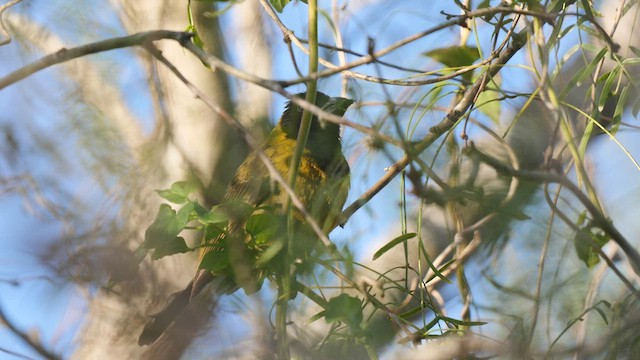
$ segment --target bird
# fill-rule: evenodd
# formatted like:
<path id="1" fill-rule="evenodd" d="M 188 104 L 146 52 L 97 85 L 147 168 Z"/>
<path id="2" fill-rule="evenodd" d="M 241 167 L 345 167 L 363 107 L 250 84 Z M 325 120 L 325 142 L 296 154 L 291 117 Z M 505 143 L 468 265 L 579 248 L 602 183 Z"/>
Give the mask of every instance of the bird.
<path id="1" fill-rule="evenodd" d="M 153 344 L 188 305 L 201 293 L 204 288 L 215 280 L 217 285 L 213 291 L 217 294 L 231 293 L 242 287 L 248 295 L 259 289 L 260 283 L 255 267 L 247 266 L 246 234 L 239 230 L 248 222 L 248 217 L 258 209 L 273 209 L 283 215 L 286 211 L 287 195 L 272 179 L 258 152 L 254 149 L 240 165 L 226 190 L 221 204 L 232 204 L 225 207 L 229 220 L 227 231 L 207 238 L 206 230 L 200 253 L 201 264 L 194 277 L 184 290 L 172 294 L 161 311 L 149 316 L 138 341 L 139 346 Z M 317 222 L 326 235 L 338 225 L 338 217 L 346 201 L 350 183 L 350 169 L 342 151 L 340 124 L 319 119 L 313 115 L 294 188 L 295 193 L 307 211 Z M 303 109 L 289 100 L 279 121 L 270 133 L 260 150 L 272 163 L 284 180 L 288 179 L 290 166 L 297 140 L 302 118 Z M 354 100 L 341 97 L 331 97 L 321 92 L 316 92 L 315 105 L 327 112 L 342 117 Z M 304 233 L 305 216 L 295 209 L 293 215 L 296 231 Z M 281 228 L 277 224 L 270 234 L 279 239 L 269 239 L 267 246 L 275 241 L 282 241 Z M 201 265 L 208 260 L 217 261 L 216 270 Z M 266 222 L 271 225 L 277 222 L 274 217 L 266 217 Z M 262 278 L 268 275 L 269 267 L 262 267 Z M 302 242 L 296 232 L 294 239 L 296 247 Z M 305 99 L 307 93 L 299 93 L 294 96 Z M 222 253 L 223 249 L 234 250 Z"/>

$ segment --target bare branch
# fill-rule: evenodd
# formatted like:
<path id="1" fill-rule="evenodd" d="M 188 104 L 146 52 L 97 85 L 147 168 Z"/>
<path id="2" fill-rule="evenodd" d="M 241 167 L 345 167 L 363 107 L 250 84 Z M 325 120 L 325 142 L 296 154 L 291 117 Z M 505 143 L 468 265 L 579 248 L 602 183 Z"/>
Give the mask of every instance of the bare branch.
<path id="1" fill-rule="evenodd" d="M 161 30 L 142 32 L 128 36 L 110 39 L 83 45 L 69 49 L 63 48 L 55 53 L 46 56 L 7 75 L 0 79 L 0 90 L 1 90 L 12 84 L 51 66 L 91 54 L 110 50 L 142 45 L 146 43 L 162 39 L 172 39 L 179 42 L 183 42 L 191 37 L 190 33 Z"/>
<path id="2" fill-rule="evenodd" d="M 0 35 L 5 38 L 4 39 L 0 39 L 0 46 L 2 46 L 10 43 L 11 41 L 11 37 L 7 30 L 6 31 L 5 25 L 3 19 L 3 14 L 5 10 L 12 6 L 17 4 L 23 0 L 12 0 L 7 3 L 0 6 Z"/>
<path id="3" fill-rule="evenodd" d="M 0 306 L 0 323 L 4 324 L 11 332 L 17 336 L 31 348 L 39 354 L 45 358 L 51 360 L 57 360 L 62 358 L 44 347 L 39 341 L 34 338 L 18 328 L 14 323 L 7 318 L 2 308 Z"/>
<path id="4" fill-rule="evenodd" d="M 640 276 L 640 255 L 637 251 L 613 224 L 583 192 L 572 182 L 564 176 L 549 171 L 531 170 L 517 170 L 484 153 L 479 150 L 471 143 L 469 149 L 470 154 L 478 157 L 483 162 L 492 167 L 500 173 L 525 179 L 549 183 L 557 183 L 567 188 L 582 203 L 593 218 L 594 225 L 603 230 L 613 241 L 617 243 L 627 256 L 635 273 Z"/>

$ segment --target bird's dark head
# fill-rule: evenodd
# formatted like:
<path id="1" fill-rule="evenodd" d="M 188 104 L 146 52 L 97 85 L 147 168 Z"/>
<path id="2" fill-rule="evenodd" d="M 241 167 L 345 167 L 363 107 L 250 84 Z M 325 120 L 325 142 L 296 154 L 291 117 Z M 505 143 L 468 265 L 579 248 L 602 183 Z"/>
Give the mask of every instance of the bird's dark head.
<path id="1" fill-rule="evenodd" d="M 313 157 L 322 167 L 327 166 L 335 160 L 336 156 L 342 157 L 340 134 L 340 125 L 335 123 L 318 119 L 318 116 L 313 115 L 308 136 L 305 147 L 311 157 Z M 297 139 L 302 119 L 303 109 L 296 105 L 290 101 L 287 104 L 279 124 L 286 136 L 291 139 Z M 323 93 L 317 92 L 315 101 L 315 105 L 325 111 L 341 117 L 353 102 L 353 100 L 339 97 L 330 97 Z M 306 93 L 300 93 L 295 96 L 305 99 Z"/>
<path id="2" fill-rule="evenodd" d="M 318 140 L 327 141 L 329 146 L 340 139 L 340 128 L 338 124 L 332 122 L 320 120 L 314 115 L 312 119 L 308 142 L 313 145 Z M 285 110 L 280 121 L 280 125 L 287 136 L 293 139 L 297 139 L 298 134 L 302 118 L 303 110 L 297 105 L 289 101 L 286 106 Z M 353 103 L 353 100 L 340 97 L 330 97 L 323 93 L 317 91 L 316 95 L 315 104 L 323 110 L 338 116 L 342 116 L 350 105 Z M 307 93 L 301 93 L 294 96 L 304 99 Z"/>

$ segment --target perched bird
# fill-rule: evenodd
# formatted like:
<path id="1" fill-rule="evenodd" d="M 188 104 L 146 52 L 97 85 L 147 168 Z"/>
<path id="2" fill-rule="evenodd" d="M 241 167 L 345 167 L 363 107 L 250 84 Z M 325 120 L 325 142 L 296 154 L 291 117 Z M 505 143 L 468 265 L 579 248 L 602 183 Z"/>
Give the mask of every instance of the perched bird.
<path id="1" fill-rule="evenodd" d="M 185 289 L 172 295 L 163 310 L 149 317 L 137 344 L 144 345 L 153 343 L 180 314 L 185 307 L 213 280 L 217 279 L 216 293 L 230 293 L 242 286 L 247 293 L 256 292 L 259 287 L 252 277 L 257 277 L 255 267 L 247 266 L 246 234 L 239 230 L 247 221 L 248 216 L 258 208 L 270 208 L 282 214 L 287 196 L 271 178 L 265 165 L 254 150 L 240 165 L 226 191 L 222 204 L 238 201 L 246 206 L 229 206 L 227 211 L 230 219 L 226 233 L 207 238 L 206 233 L 199 259 L 213 258 L 223 265 L 216 266 L 216 271 L 200 267 L 195 276 Z M 350 182 L 348 164 L 342 152 L 339 124 L 321 120 L 313 116 L 306 145 L 302 156 L 294 191 L 307 210 L 327 235 L 337 224 L 337 219 L 346 200 Z M 261 149 L 286 181 L 289 176 L 290 163 L 295 149 L 303 111 L 298 105 L 288 102 L 279 122 L 269 135 Z M 332 97 L 317 91 L 315 104 L 326 111 L 341 117 L 354 100 L 338 97 Z M 305 218 L 295 210 L 293 216 L 297 224 L 305 225 Z M 299 242 L 298 234 L 294 234 L 294 242 Z M 306 93 L 295 95 L 304 99 Z M 247 203 L 251 209 L 247 213 Z M 277 239 L 268 239 L 271 243 Z"/>

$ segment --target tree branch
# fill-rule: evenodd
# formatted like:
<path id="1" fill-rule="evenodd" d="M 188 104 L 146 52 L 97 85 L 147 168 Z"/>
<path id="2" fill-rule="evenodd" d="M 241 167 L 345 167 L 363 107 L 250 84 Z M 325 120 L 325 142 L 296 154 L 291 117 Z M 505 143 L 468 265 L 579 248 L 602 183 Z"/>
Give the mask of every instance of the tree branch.
<path id="1" fill-rule="evenodd" d="M 63 48 L 52 54 L 43 57 L 38 60 L 19 69 L 1 78 L 0 79 L 0 90 L 40 71 L 54 65 L 91 54 L 116 49 L 142 45 L 146 43 L 162 39 L 172 39 L 182 43 L 189 39 L 193 35 L 189 33 L 164 30 L 156 30 L 137 33 L 132 35 L 105 40 L 83 45 L 69 49 Z"/>
<path id="2" fill-rule="evenodd" d="M 632 267 L 635 273 L 640 276 L 640 255 L 637 251 L 620 232 L 613 224 L 598 208 L 576 185 L 564 176 L 553 172 L 538 170 L 517 170 L 489 155 L 485 154 L 479 150 L 471 142 L 467 151 L 471 156 L 475 156 L 482 162 L 492 167 L 499 173 L 527 180 L 536 181 L 544 183 L 557 183 L 568 189 L 582 203 L 593 218 L 594 225 L 601 229 L 615 242 L 616 242 L 627 256 Z"/>
<path id="3" fill-rule="evenodd" d="M 4 324 L 11 332 L 17 336 L 22 340 L 30 347 L 43 357 L 50 360 L 57 360 L 62 358 L 45 348 L 41 343 L 34 339 L 26 333 L 19 329 L 18 329 L 16 325 L 7 318 L 1 307 L 0 309 L 0 323 Z"/>
<path id="4" fill-rule="evenodd" d="M 477 81 L 466 90 L 459 103 L 452 109 L 447 114 L 441 122 L 431 128 L 429 134 L 409 151 L 398 161 L 388 168 L 387 173 L 375 184 L 344 210 L 339 218 L 340 223 L 344 223 L 349 218 L 360 208 L 364 205 L 404 169 L 413 159 L 424 151 L 440 137 L 444 133 L 450 131 L 461 118 L 469 109 L 482 89 L 485 81 Z M 499 55 L 494 64 L 489 67 L 486 74 L 490 77 L 495 76 L 510 59 L 524 46 L 526 42 L 518 40 L 522 37 L 519 34 L 514 36 L 514 41 Z"/>

